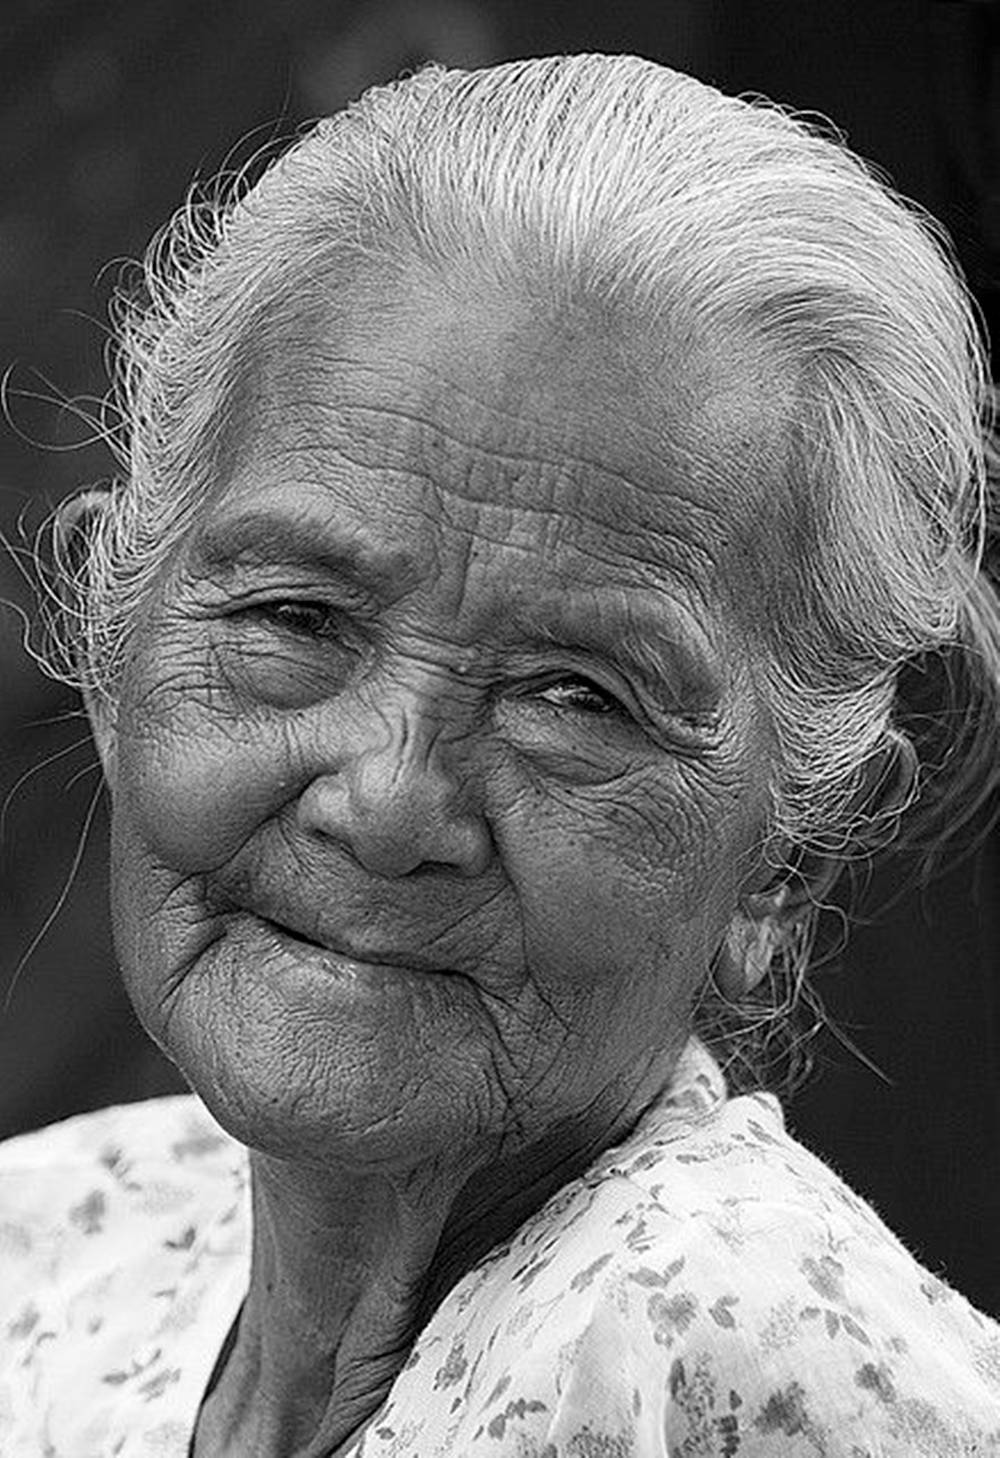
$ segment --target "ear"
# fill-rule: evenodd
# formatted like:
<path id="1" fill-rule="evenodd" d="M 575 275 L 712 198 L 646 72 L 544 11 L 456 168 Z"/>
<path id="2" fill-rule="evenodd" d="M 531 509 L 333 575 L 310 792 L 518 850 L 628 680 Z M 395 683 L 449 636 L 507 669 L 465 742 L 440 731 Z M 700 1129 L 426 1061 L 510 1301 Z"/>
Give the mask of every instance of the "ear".
<path id="1" fill-rule="evenodd" d="M 93 739 L 100 761 L 107 789 L 113 794 L 116 773 L 117 729 L 115 706 L 105 695 L 85 688 L 82 695 Z"/>
<path id="2" fill-rule="evenodd" d="M 876 851 L 889 840 L 900 816 L 914 798 L 919 764 L 910 739 L 890 728 L 882 749 L 866 762 L 854 802 L 854 828 L 843 854 L 784 849 L 785 866 L 770 873 L 764 886 L 745 888 L 715 959 L 712 972 L 717 986 L 729 1000 L 739 1000 L 766 976 L 778 951 L 789 945 L 811 915 L 826 903 L 848 859 Z"/>
<path id="3" fill-rule="evenodd" d="M 76 576 L 87 554 L 89 538 L 96 519 L 107 509 L 111 493 L 105 488 L 90 488 L 72 496 L 62 503 L 56 512 L 53 524 L 55 554 L 64 576 Z M 115 740 L 115 715 L 113 705 L 107 696 L 84 686 L 82 694 L 92 733 L 106 781 L 110 787 L 113 783 Z M 85 684 L 88 675 L 80 674 Z"/>

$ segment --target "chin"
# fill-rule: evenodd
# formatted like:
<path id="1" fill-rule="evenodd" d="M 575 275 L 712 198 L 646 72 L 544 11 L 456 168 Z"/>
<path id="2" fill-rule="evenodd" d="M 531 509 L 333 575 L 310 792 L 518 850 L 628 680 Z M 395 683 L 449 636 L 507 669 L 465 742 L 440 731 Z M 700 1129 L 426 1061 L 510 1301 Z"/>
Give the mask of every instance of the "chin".
<path id="1" fill-rule="evenodd" d="M 203 1069 L 182 1068 L 182 1072 L 222 1127 L 251 1151 L 279 1160 L 323 1170 L 406 1178 L 417 1172 L 440 1168 L 445 1162 L 460 1171 L 477 1164 L 492 1144 L 468 1101 L 427 1085 L 417 1094 L 411 1088 L 372 1087 L 372 1079 L 364 1078 L 334 1087 L 284 1080 L 278 1088 L 270 1072 L 245 1064 L 216 1078 L 205 1078 Z"/>
<path id="2" fill-rule="evenodd" d="M 222 939 L 195 964 L 176 993 L 164 1027 L 148 1029 L 221 1125 L 245 1146 L 277 1158 L 361 1170 L 402 1170 L 438 1160 L 444 1151 L 463 1165 L 488 1141 L 487 1113 L 499 1108 L 487 1075 L 492 1062 L 483 1015 L 467 979 L 383 967 L 371 968 L 313 954 L 302 956 L 284 946 L 274 955 L 260 948 L 253 928 Z"/>

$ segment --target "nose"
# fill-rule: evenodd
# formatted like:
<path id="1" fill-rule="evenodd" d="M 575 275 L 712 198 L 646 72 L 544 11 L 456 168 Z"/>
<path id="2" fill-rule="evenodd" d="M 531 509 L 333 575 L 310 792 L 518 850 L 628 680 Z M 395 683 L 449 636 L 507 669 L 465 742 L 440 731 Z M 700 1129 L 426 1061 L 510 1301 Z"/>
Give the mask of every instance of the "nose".
<path id="1" fill-rule="evenodd" d="M 477 807 L 462 765 L 469 758 L 441 723 L 441 716 L 429 713 L 414 695 L 399 692 L 380 701 L 376 713 L 359 709 L 344 740 L 350 741 L 328 760 L 298 798 L 297 822 L 306 833 L 340 842 L 370 873 L 387 878 L 399 878 L 426 866 L 448 867 L 468 878 L 483 873 L 491 861 L 494 846 L 488 825 Z"/>

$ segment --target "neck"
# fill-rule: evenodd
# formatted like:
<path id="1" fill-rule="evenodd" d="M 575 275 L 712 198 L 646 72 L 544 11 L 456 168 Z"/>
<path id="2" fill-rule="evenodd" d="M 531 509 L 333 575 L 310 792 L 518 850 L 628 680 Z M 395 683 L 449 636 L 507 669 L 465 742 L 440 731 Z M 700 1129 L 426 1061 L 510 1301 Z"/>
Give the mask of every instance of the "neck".
<path id="1" fill-rule="evenodd" d="M 234 1339 L 215 1387 L 202 1407 L 195 1443 L 196 1458 L 252 1453 L 261 1458 L 330 1458 L 349 1444 L 383 1404 L 419 1333 L 451 1288 L 494 1246 L 510 1236 L 549 1197 L 586 1169 L 601 1151 L 629 1131 L 640 1111 L 634 1106 L 611 1121 L 586 1116 L 551 1132 L 544 1141 L 518 1149 L 515 1160 L 496 1159 L 473 1173 L 396 1181 L 380 1175 L 321 1170 L 252 1153 L 254 1208 L 251 1282 Z"/>
<path id="2" fill-rule="evenodd" d="M 250 1285 L 229 1356 L 199 1420 L 196 1454 L 252 1453 L 283 1458 L 333 1453 L 377 1411 L 409 1352 L 427 1277 L 450 1203 L 429 1191 L 412 1200 L 384 1178 L 337 1176 L 253 1154 L 253 1237 Z"/>

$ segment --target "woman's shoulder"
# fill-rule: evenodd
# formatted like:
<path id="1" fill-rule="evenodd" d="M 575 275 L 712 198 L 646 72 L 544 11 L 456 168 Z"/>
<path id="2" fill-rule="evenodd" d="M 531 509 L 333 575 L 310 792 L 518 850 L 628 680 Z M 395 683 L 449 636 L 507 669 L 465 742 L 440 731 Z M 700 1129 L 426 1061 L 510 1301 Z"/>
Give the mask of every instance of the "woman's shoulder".
<path id="1" fill-rule="evenodd" d="M 982 1454 L 1000 1452 L 1000 1329 L 917 1263 L 865 1202 L 785 1130 L 778 1101 L 765 1095 L 728 1099 L 700 1056 L 688 1068 L 702 1083 L 681 1082 L 625 1142 L 531 1218 L 514 1239 L 456 1288 L 418 1344 L 408 1411 L 435 1411 L 438 1398 L 457 1399 L 453 1451 L 530 1452 L 788 1454 Z M 370 1435 L 365 1455 L 380 1453 L 376 1435 Z"/>
<path id="2" fill-rule="evenodd" d="M 32 1289 L 73 1281 L 78 1268 L 93 1272 L 103 1264 L 142 1259 L 146 1248 L 193 1229 L 242 1200 L 246 1179 L 246 1152 L 218 1126 L 201 1102 L 192 1095 L 178 1095 L 112 1107 L 79 1115 L 0 1143 L 0 1267 L 8 1294 L 22 1284 Z"/>
<path id="3" fill-rule="evenodd" d="M 1000 1327 L 918 1262 L 866 1201 L 787 1131 L 777 1101 L 766 1094 L 731 1098 L 712 1117 L 692 1124 L 685 1136 L 656 1141 L 625 1165 L 621 1173 L 637 1190 L 637 1204 L 620 1229 L 648 1246 L 617 1259 L 610 1300 L 629 1289 L 628 1320 L 618 1337 L 662 1353 L 667 1386 L 666 1429 L 681 1449 L 697 1435 L 732 1435 L 731 1452 L 770 1452 L 768 1438 L 784 1453 L 1000 1454 Z"/>
<path id="4" fill-rule="evenodd" d="M 220 1184 L 241 1188 L 246 1176 L 246 1152 L 222 1130 L 194 1095 L 176 1095 L 106 1108 L 77 1116 L 0 1142 L 0 1261 L 24 1251 L 26 1242 L 15 1235 L 16 1223 L 54 1232 L 91 1227 L 93 1234 L 113 1211 L 133 1217 L 155 1207 L 157 1190 L 162 1203 L 170 1190 L 174 1206 Z"/>
<path id="5" fill-rule="evenodd" d="M 111 1452 L 122 1433 L 156 1432 L 163 1452 L 184 1452 L 192 1418 L 212 1360 L 245 1289 L 249 1230 L 245 1151 L 224 1133 L 194 1096 L 174 1096 L 84 1114 L 0 1144 L 0 1282 L 5 1320 L 0 1325 L 0 1446 L 4 1453 L 37 1453 L 42 1430 L 60 1453 Z"/>
<path id="6" fill-rule="evenodd" d="M 63 1165 L 85 1165 L 95 1162 L 106 1163 L 113 1149 L 134 1158 L 180 1163 L 189 1158 L 201 1159 L 240 1149 L 194 1094 L 176 1094 L 108 1107 L 76 1115 L 0 1142 L 0 1173 L 48 1168 L 54 1160 Z"/>
<path id="7" fill-rule="evenodd" d="M 55 1245 L 74 1241 L 81 1235 L 98 1236 L 114 1224 L 118 1228 L 170 1207 L 196 1206 L 226 1190 L 241 1190 L 246 1178 L 246 1152 L 221 1129 L 195 1095 L 176 1095 L 112 1107 L 78 1115 L 0 1143 L 0 1265 L 37 1254 L 40 1244 L 51 1253 Z"/>

